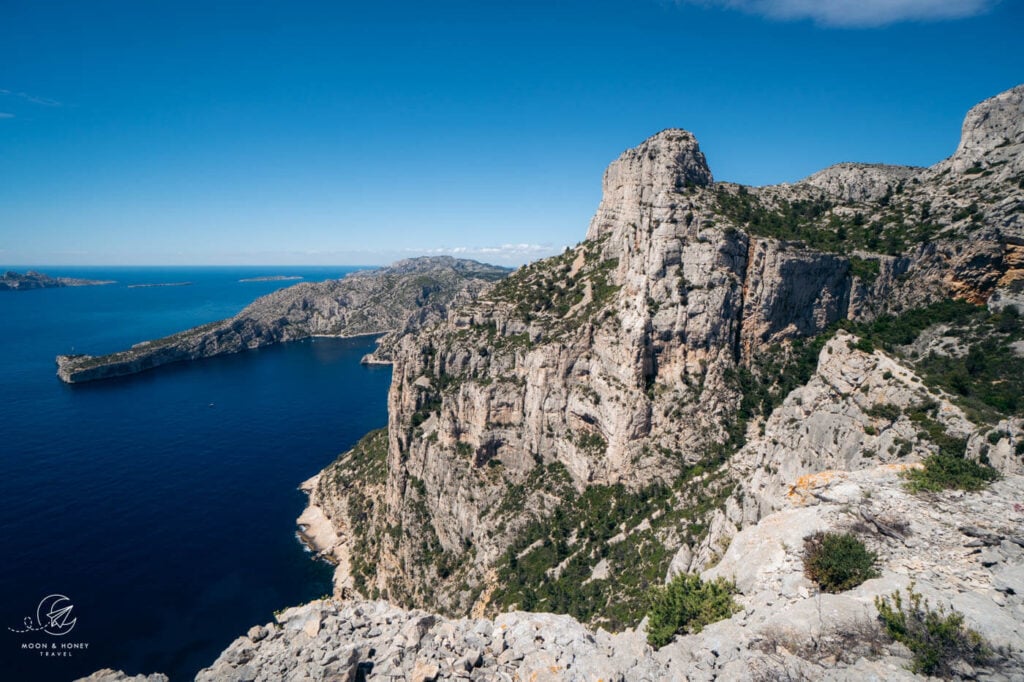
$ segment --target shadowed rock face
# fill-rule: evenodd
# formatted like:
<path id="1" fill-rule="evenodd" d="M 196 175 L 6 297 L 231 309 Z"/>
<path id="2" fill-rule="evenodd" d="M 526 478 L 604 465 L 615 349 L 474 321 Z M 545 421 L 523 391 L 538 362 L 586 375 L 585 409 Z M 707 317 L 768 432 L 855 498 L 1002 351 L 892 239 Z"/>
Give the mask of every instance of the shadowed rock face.
<path id="1" fill-rule="evenodd" d="M 386 268 L 354 273 L 340 280 L 298 284 L 261 297 L 232 318 L 198 327 L 161 339 L 140 343 L 125 351 L 103 356 L 57 356 L 58 375 L 64 382 L 75 383 L 137 373 L 169 363 L 215 356 L 313 336 L 349 336 L 382 334 L 403 328 L 416 311 L 446 306 L 459 294 L 471 296 L 486 284 L 507 275 L 507 269 L 449 257 L 406 259 Z"/>

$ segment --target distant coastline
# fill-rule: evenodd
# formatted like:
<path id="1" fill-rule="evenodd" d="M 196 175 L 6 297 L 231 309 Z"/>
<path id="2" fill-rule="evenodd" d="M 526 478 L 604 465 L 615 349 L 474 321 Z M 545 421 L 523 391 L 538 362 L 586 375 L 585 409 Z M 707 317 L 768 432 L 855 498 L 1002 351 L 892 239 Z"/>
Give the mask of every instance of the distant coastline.
<path id="1" fill-rule="evenodd" d="M 188 281 L 186 282 L 153 283 L 130 284 L 127 288 L 141 288 L 164 287 L 170 287 L 191 286 L 192 282 Z"/>
<path id="2" fill-rule="evenodd" d="M 5 290 L 15 291 L 50 288 L 93 286 L 112 284 L 117 283 L 113 280 L 96 280 L 67 277 L 53 277 L 33 270 L 29 270 L 23 274 L 13 271 L 6 271 L 0 278 L 0 291 Z"/>
<path id="3" fill-rule="evenodd" d="M 303 279 L 303 276 L 293 275 L 274 275 L 270 276 L 262 276 L 239 279 L 238 282 L 259 282 L 282 281 L 291 281 Z"/>

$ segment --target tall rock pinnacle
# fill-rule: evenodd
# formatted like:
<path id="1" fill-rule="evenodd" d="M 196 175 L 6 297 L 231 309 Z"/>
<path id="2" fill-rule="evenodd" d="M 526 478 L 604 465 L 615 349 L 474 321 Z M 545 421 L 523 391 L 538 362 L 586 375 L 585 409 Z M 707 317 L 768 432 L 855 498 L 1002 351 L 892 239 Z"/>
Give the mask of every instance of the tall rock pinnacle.
<path id="1" fill-rule="evenodd" d="M 667 129 L 651 137 L 638 146 L 624 152 L 606 170 L 602 181 L 603 197 L 587 233 L 587 239 L 596 239 L 610 233 L 618 226 L 629 223 L 640 224 L 643 208 L 663 204 L 668 195 L 690 186 L 707 186 L 713 182 L 712 173 L 694 135 L 682 129 Z"/>
<path id="2" fill-rule="evenodd" d="M 960 143 L 955 153 L 949 160 L 954 172 L 961 173 L 972 167 L 996 160 L 990 156 L 996 151 L 1001 160 L 1004 156 L 1016 166 L 1022 162 L 1019 148 L 1024 142 L 1024 83 L 984 101 L 973 107 L 967 114 L 963 123 Z"/>

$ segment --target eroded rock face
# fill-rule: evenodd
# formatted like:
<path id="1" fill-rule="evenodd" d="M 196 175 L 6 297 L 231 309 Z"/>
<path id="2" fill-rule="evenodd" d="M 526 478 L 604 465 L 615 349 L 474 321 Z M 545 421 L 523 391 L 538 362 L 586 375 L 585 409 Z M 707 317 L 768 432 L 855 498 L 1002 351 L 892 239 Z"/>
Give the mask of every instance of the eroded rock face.
<path id="1" fill-rule="evenodd" d="M 960 142 L 956 151 L 948 163 L 954 172 L 963 173 L 979 164 L 985 164 L 993 154 L 1009 156 L 1011 149 L 1024 143 L 1024 86 L 1018 86 L 981 103 L 970 110 L 964 120 Z M 1019 153 L 1013 155 L 1013 160 L 1009 165 L 1018 170 L 1024 166 Z"/>
<path id="2" fill-rule="evenodd" d="M 823 190 L 827 195 L 835 197 L 844 202 L 861 202 L 876 201 L 894 193 L 896 189 L 920 173 L 923 169 L 918 167 L 875 164 L 841 163 L 829 167 L 810 176 L 800 183 Z"/>
<path id="3" fill-rule="evenodd" d="M 486 602 L 486 573 L 529 521 L 553 508 L 570 491 L 621 483 L 632 489 L 676 479 L 687 467 L 729 447 L 742 389 L 737 377 L 747 367 L 757 372 L 770 350 L 797 338 L 813 337 L 843 319 L 864 320 L 954 297 L 982 303 L 1018 278 L 1015 235 L 1021 224 L 1007 197 L 1022 194 L 1000 174 L 969 173 L 954 179 L 942 164 L 930 169 L 841 164 L 794 185 L 752 189 L 714 183 L 695 137 L 684 130 L 667 130 L 619 156 L 604 175 L 604 196 L 584 242 L 561 256 L 524 267 L 502 283 L 427 320 L 393 342 L 394 377 L 389 399 L 389 443 L 382 499 L 371 516 L 376 557 L 370 590 L 401 602 L 463 613 Z M 829 449 L 849 468 L 871 422 L 852 416 L 792 443 L 779 467 L 792 475 L 811 454 Z M 909 231 L 898 226 L 910 220 L 938 220 L 941 236 L 908 243 L 906 234 L 932 234 L 923 222 Z M 553 491 L 539 484 L 554 465 L 564 468 L 567 486 Z M 810 423 L 837 418 L 809 407 L 785 417 Z M 904 245 L 896 256 L 844 245 L 843 238 L 887 248 Z M 322 495 L 329 516 L 344 519 L 347 497 L 343 494 L 334 502 Z M 751 512 L 742 510 L 739 519 L 721 519 L 709 537 L 717 538 Z M 762 484 L 755 467 L 741 475 L 752 490 Z M 967 198 L 984 207 L 958 219 Z M 752 495 L 747 501 L 767 513 L 772 506 Z M 772 232 L 810 235 L 811 239 L 779 239 Z M 999 154 L 1014 152 L 1014 145 L 996 146 Z M 841 249 L 830 252 L 810 245 L 819 243 Z M 896 435 L 877 447 L 891 448 Z"/>
<path id="4" fill-rule="evenodd" d="M 768 418 L 763 435 L 752 440 L 729 464 L 741 486 L 722 515 L 716 515 L 708 545 L 722 552 L 710 567 L 701 569 L 702 547 L 675 568 L 700 572 L 705 581 L 721 577 L 736 581 L 740 612 L 695 634 L 680 636 L 657 652 L 647 645 L 643 627 L 616 635 L 586 627 L 569 616 L 516 612 L 485 618 L 450 619 L 381 602 L 322 601 L 284 611 L 275 622 L 252 628 L 196 678 L 200 680 L 344 679 L 360 674 L 366 679 L 751 680 L 774 679 L 920 679 L 909 672 L 910 652 L 890 639 L 878 626 L 874 600 L 913 588 L 935 607 L 954 608 L 994 646 L 1010 648 L 1010 656 L 992 658 L 992 668 L 976 672 L 1010 680 L 1024 673 L 1024 534 L 1024 481 L 1018 462 L 1002 469 L 1007 476 L 980 493 L 948 492 L 922 496 L 907 491 L 902 474 L 934 447 L 917 435 L 907 413 L 931 399 L 933 415 L 953 434 L 967 435 L 977 430 L 946 397 L 929 392 L 911 369 L 882 353 L 857 350 L 855 336 L 841 333 L 822 349 L 813 379 L 790 395 Z M 855 532 L 878 557 L 879 576 L 841 594 L 825 594 L 804 574 L 803 539 L 818 531 Z M 1001 445 L 1022 442 L 1021 419 L 998 424 Z M 903 439 L 911 445 L 906 453 L 895 445 Z M 370 468 L 363 475 L 376 480 Z"/>
<path id="5" fill-rule="evenodd" d="M 765 510 L 778 508 L 791 493 L 794 481 L 829 470 L 848 471 L 885 464 L 896 464 L 916 461 L 928 454 L 934 446 L 918 436 L 920 429 L 909 416 L 922 405 L 933 404 L 934 419 L 952 436 L 966 438 L 977 428 L 952 401 L 951 397 L 931 392 L 915 373 L 880 351 L 869 353 L 856 349 L 856 336 L 840 332 L 822 349 L 816 374 L 806 385 L 794 391 L 766 422 L 764 435 L 748 444 L 729 464 L 737 470 L 737 479 L 745 481 L 746 522 L 756 521 Z"/>
<path id="6" fill-rule="evenodd" d="M 756 350 L 772 343 L 796 336 L 814 336 L 836 321 L 849 317 L 852 282 L 848 260 L 840 256 L 785 247 L 774 240 L 752 240 L 744 291 L 743 317 L 740 340 L 744 363 L 754 362 Z"/>
<path id="7" fill-rule="evenodd" d="M 651 137 L 636 148 L 625 151 L 605 172 L 602 183 L 603 198 L 587 234 L 587 239 L 598 239 L 628 224 L 638 225 L 649 219 L 649 211 L 668 208 L 673 202 L 672 197 L 688 187 L 705 187 L 713 182 L 712 174 L 693 134 L 682 129 L 668 129 Z"/>

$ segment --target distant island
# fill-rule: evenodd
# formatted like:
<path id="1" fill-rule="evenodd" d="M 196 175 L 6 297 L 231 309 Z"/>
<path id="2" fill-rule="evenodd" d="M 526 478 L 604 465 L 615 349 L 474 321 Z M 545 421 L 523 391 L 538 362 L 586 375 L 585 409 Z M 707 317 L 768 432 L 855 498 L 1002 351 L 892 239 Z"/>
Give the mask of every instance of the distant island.
<path id="1" fill-rule="evenodd" d="M 187 282 L 154 283 L 129 284 L 127 288 L 139 288 L 162 287 L 171 287 L 188 286 L 192 285 L 192 282 Z"/>
<path id="2" fill-rule="evenodd" d="M 66 277 L 54 277 L 35 271 L 29 270 L 23 274 L 13 271 L 6 271 L 0 279 L 0 290 L 19 290 L 104 285 L 116 283 L 112 280 L 95 280 Z"/>
<path id="3" fill-rule="evenodd" d="M 257 282 L 280 281 L 291 281 L 304 279 L 302 276 L 292 275 L 274 275 L 270 276 L 263 276 L 239 279 L 238 282 Z"/>

